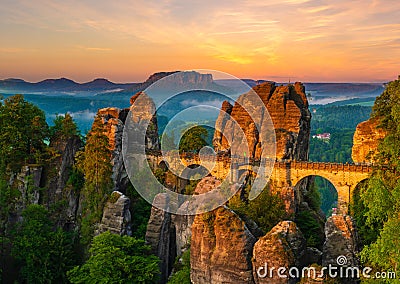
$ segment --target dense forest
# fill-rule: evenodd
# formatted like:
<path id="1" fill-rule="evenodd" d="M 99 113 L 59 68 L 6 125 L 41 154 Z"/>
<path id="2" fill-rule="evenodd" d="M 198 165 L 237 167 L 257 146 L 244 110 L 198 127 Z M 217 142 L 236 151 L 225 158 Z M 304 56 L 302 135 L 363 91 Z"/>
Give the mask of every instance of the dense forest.
<path id="1" fill-rule="evenodd" d="M 350 163 L 352 162 L 351 155 L 351 150 L 353 142 L 353 137 L 356 127 L 359 123 L 368 119 L 371 113 L 371 107 L 361 106 L 357 105 L 335 106 L 328 105 L 326 106 L 312 106 L 311 135 L 312 136 L 323 133 L 330 133 L 330 140 L 324 140 L 311 137 L 309 159 L 310 161 L 327 162 Z"/>

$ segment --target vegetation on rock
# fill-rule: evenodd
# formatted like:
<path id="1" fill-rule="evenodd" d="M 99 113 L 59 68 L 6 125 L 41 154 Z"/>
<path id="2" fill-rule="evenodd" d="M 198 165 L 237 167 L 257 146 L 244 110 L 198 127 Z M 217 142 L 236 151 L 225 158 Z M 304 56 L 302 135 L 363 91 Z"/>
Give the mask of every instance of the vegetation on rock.
<path id="1" fill-rule="evenodd" d="M 251 188 L 249 184 L 243 191 L 237 194 L 229 200 L 228 206 L 241 216 L 247 217 L 256 222 L 259 227 L 266 233 L 279 222 L 286 219 L 288 217 L 285 209 L 285 205 L 283 201 L 280 196 L 271 192 L 268 184 L 256 199 L 252 200 L 248 200 L 248 193 Z"/>
<path id="2" fill-rule="evenodd" d="M 93 241 L 89 250 L 89 258 L 83 265 L 77 266 L 68 272 L 68 277 L 71 283 L 156 283 L 159 276 L 158 258 L 150 254 L 150 247 L 145 245 L 144 241 L 127 236 L 121 236 L 105 232 L 93 238 Z"/>
<path id="3" fill-rule="evenodd" d="M 377 268 L 388 269 L 398 272 L 400 263 L 400 244 L 399 237 L 400 225 L 399 221 L 400 211 L 400 143 L 397 143 L 400 139 L 400 79 L 389 83 L 382 95 L 377 98 L 373 110 L 372 117 L 378 117 L 381 123 L 380 126 L 386 131 L 387 135 L 378 147 L 379 152 L 375 158 L 379 162 L 366 186 L 360 190 L 360 199 L 354 211 L 359 220 L 365 221 L 365 226 L 362 231 L 362 236 L 367 245 L 364 248 L 361 255 L 363 261 Z"/>

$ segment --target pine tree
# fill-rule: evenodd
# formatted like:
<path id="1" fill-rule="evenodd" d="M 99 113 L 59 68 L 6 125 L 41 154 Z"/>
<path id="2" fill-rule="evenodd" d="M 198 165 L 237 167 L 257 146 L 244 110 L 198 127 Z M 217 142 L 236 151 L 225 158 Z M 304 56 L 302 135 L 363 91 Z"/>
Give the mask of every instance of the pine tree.
<path id="1" fill-rule="evenodd" d="M 96 116 L 91 130 L 87 136 L 87 142 L 83 153 L 78 154 L 78 168 L 84 173 L 85 179 L 85 183 L 81 193 L 81 198 L 83 205 L 83 217 L 81 227 L 82 231 L 81 232 L 84 244 L 88 244 L 92 236 L 94 230 L 93 225 L 101 219 L 103 208 L 108 196 L 111 192 L 113 186 L 112 177 L 111 152 L 109 146 L 109 140 L 104 131 L 104 126 L 102 120 L 99 116 Z"/>
<path id="2" fill-rule="evenodd" d="M 57 115 L 53 122 L 54 122 L 54 126 L 50 127 L 49 131 L 50 133 L 50 139 L 67 139 L 73 136 L 78 135 L 79 135 L 79 131 L 76 124 L 73 119 L 71 115 L 68 113 L 64 114 L 66 115 Z"/>

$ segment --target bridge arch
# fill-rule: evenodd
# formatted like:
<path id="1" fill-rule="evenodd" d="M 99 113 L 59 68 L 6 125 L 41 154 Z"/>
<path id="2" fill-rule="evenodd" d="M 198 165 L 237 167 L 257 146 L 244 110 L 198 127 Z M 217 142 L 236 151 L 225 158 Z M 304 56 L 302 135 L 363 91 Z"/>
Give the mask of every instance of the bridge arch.
<path id="1" fill-rule="evenodd" d="M 271 178 L 276 182 L 282 186 L 294 187 L 303 179 L 310 176 L 320 176 L 330 181 L 335 188 L 338 194 L 338 204 L 337 208 L 340 213 L 347 214 L 353 191 L 361 181 L 367 179 L 372 171 L 372 167 L 367 165 L 340 164 L 336 163 L 322 163 L 298 161 L 287 161 L 281 162 L 277 161 L 275 165 L 272 176 Z"/>
<path id="2" fill-rule="evenodd" d="M 158 164 L 158 168 L 163 170 L 164 171 L 168 171 L 169 169 L 169 165 L 167 161 L 163 160 L 161 160 Z"/>
<path id="3" fill-rule="evenodd" d="M 324 212 L 326 216 L 330 216 L 333 209 L 338 207 L 338 192 L 334 184 L 328 179 L 320 175 L 315 175 L 317 176 L 308 176 L 300 180 L 295 186 L 296 187 L 302 184 L 307 179 L 312 183 L 308 185 L 317 187 L 321 203 L 318 207 Z M 316 205 L 313 201 L 313 196 L 308 195 L 305 199 L 309 204 L 311 208 L 318 209 L 314 206 Z M 307 192 L 312 194 L 313 188 L 308 188 L 309 192 Z M 310 177 L 312 177 L 311 181 Z"/>
<path id="4" fill-rule="evenodd" d="M 210 174 L 209 170 L 205 167 L 199 164 L 190 164 L 182 171 L 181 178 L 189 180 L 197 175 L 201 176 L 199 177 L 203 177 L 209 175 L 211 175 Z"/>

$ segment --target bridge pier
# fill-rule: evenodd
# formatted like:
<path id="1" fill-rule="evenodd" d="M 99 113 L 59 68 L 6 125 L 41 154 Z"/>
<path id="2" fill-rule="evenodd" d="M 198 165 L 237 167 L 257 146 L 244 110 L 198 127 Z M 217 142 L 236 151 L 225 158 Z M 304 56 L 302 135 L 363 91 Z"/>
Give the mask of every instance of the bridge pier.
<path id="1" fill-rule="evenodd" d="M 338 206 L 337 204 L 338 213 L 346 215 L 347 213 L 348 215 L 350 200 L 351 195 L 352 189 L 351 191 L 351 186 L 347 185 L 342 185 L 340 186 L 336 185 L 335 187 L 337 191 L 338 195 Z"/>

